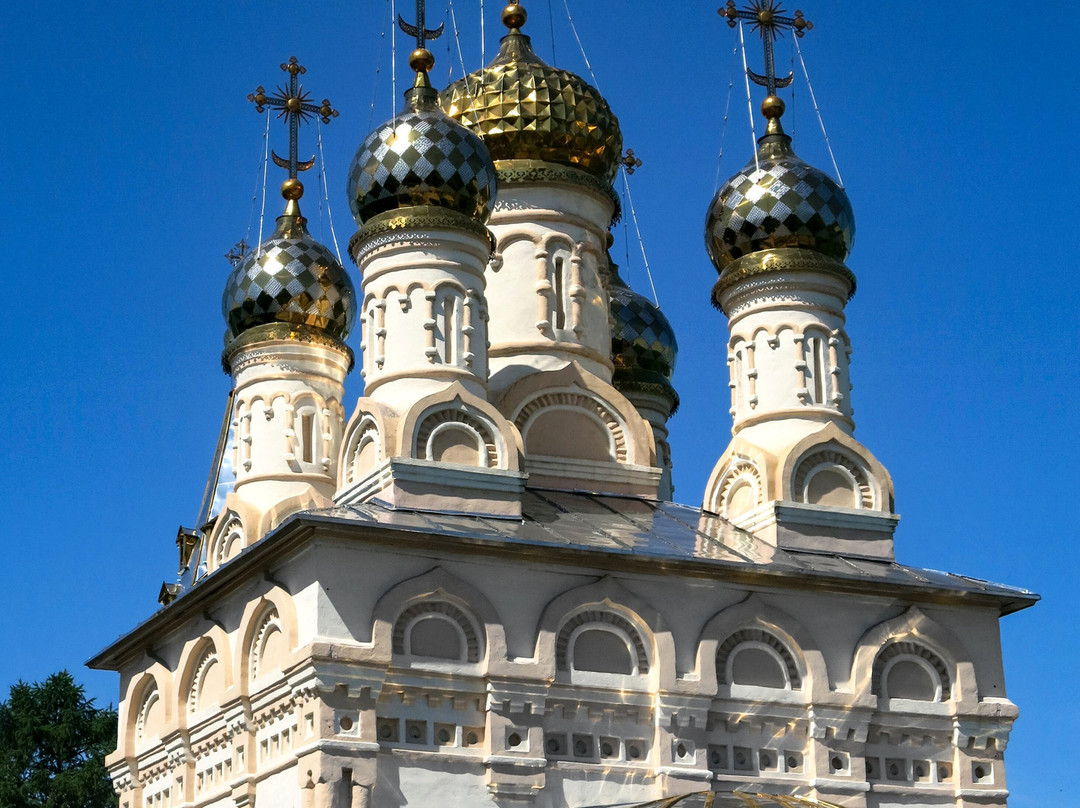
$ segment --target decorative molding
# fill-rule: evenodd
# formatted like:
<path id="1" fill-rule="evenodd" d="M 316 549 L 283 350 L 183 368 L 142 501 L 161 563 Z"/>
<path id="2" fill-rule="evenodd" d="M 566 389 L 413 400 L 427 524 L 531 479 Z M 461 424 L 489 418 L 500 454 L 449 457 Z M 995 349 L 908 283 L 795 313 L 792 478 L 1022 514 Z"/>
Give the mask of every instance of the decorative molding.
<path id="1" fill-rule="evenodd" d="M 805 489 L 809 479 L 815 472 L 832 467 L 842 468 L 852 478 L 863 509 L 873 510 L 875 506 L 874 488 L 868 471 L 863 464 L 857 462 L 845 454 L 833 449 L 825 449 L 808 455 L 800 461 L 792 480 L 792 498 L 797 501 L 809 504 Z"/>
<path id="2" fill-rule="evenodd" d="M 526 425 L 546 409 L 574 409 L 581 410 L 598 418 L 611 433 L 613 444 L 614 462 L 627 463 L 627 438 L 623 424 L 606 404 L 581 390 L 565 390 L 553 392 L 542 393 L 531 399 L 520 408 L 514 420 L 514 424 L 526 438 Z"/>
<path id="3" fill-rule="evenodd" d="M 623 616 L 606 609 L 593 608 L 579 612 L 566 621 L 559 630 L 555 644 L 557 670 L 564 671 L 569 670 L 568 652 L 571 637 L 576 629 L 591 624 L 609 625 L 619 629 L 629 637 L 632 643 L 639 674 L 647 674 L 650 668 L 646 646 L 637 627 Z"/>
<path id="4" fill-rule="evenodd" d="M 747 628 L 738 631 L 728 637 L 717 649 L 716 662 L 716 675 L 719 684 L 726 685 L 732 684 L 728 679 L 727 672 L 728 662 L 740 646 L 749 643 L 760 643 L 774 650 L 783 662 L 791 689 L 796 690 L 801 689 L 802 685 L 801 675 L 796 660 L 786 644 L 773 634 L 759 628 Z"/>
<path id="5" fill-rule="evenodd" d="M 479 236 L 488 242 L 492 255 L 495 248 L 495 238 L 489 229 L 472 217 L 444 207 L 421 205 L 382 213 L 368 220 L 350 239 L 348 250 L 355 263 L 359 266 L 362 259 L 378 248 L 393 244 L 415 244 L 419 246 L 438 245 L 439 241 L 426 235 L 417 235 L 433 230 L 457 229 Z"/>
<path id="6" fill-rule="evenodd" d="M 948 667 L 940 656 L 922 644 L 909 640 L 899 640 L 888 643 L 877 655 L 873 665 L 871 681 L 871 693 L 877 696 L 883 696 L 883 674 L 888 662 L 894 658 L 911 657 L 923 660 L 930 665 L 939 677 L 942 701 L 949 701 L 952 696 L 952 680 Z"/>
<path id="7" fill-rule="evenodd" d="M 401 613 L 395 623 L 392 638 L 393 653 L 397 655 L 406 655 L 406 635 L 415 624 L 426 615 L 443 615 L 461 628 L 465 641 L 465 661 L 471 663 L 480 662 L 481 642 L 475 624 L 464 611 L 448 601 L 431 599 L 418 602 L 408 607 Z"/>
<path id="8" fill-rule="evenodd" d="M 498 160 L 496 164 L 499 185 L 511 185 L 519 183 L 540 184 L 573 185 L 590 190 L 602 196 L 614 206 L 610 224 L 616 224 L 621 218 L 621 202 L 611 184 L 579 169 L 541 161 L 527 160 Z M 496 198 L 494 210 L 510 209 L 504 202 L 500 207 L 500 200 Z"/>

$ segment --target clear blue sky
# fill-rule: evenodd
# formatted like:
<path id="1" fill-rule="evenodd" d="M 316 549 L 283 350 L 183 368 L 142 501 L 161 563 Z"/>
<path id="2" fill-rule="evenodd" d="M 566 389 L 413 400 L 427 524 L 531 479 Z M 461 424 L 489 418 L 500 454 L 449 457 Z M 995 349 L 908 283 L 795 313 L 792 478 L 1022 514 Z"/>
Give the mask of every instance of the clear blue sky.
<path id="1" fill-rule="evenodd" d="M 34 2 L 13 0 L 0 23 L 9 99 L 3 133 L 5 208 L 1 226 L 9 316 L 4 339 L 3 538 L 7 559 L 0 595 L 0 687 L 69 667 L 101 702 L 116 700 L 116 677 L 80 669 L 89 655 L 152 613 L 159 584 L 175 572 L 175 527 L 195 520 L 229 383 L 220 370 L 220 296 L 229 267 L 221 256 L 252 226 L 252 194 L 261 171 L 263 120 L 244 98 L 258 84 L 277 85 L 280 63 L 294 53 L 308 69 L 305 84 L 342 111 L 323 132 L 331 204 L 342 247 L 353 230 L 344 194 L 347 163 L 369 127 L 391 114 L 390 2 Z M 1066 23 L 1009 2 L 989 2 L 951 10 L 928 4 L 807 2 L 803 8 L 816 27 L 801 43 L 858 223 L 851 265 L 860 283 L 849 313 L 857 435 L 891 470 L 903 519 L 896 538 L 899 560 L 1028 587 L 1046 598 L 1037 607 L 1002 621 L 1009 695 L 1022 709 L 1007 756 L 1013 808 L 1062 803 L 1078 709 L 1077 576 L 1078 340 L 1077 81 Z M 708 303 L 715 276 L 702 245 L 703 218 L 712 194 L 728 85 L 734 79 L 720 180 L 750 159 L 751 141 L 735 37 L 709 3 L 572 3 L 570 7 L 599 84 L 644 166 L 629 180 L 661 303 L 678 332 L 681 350 L 675 382 L 684 404 L 671 425 L 678 501 L 698 504 L 709 472 L 729 438 L 723 319 Z M 544 58 L 586 75 L 562 0 L 530 0 L 528 30 Z M 801 156 L 824 168 L 831 166 L 803 81 L 784 120 Z M 478 0 L 457 0 L 461 45 L 469 70 L 480 66 Z M 460 74 L 454 38 L 435 43 L 437 83 Z M 316 237 L 331 241 L 313 175 L 303 205 Z M 628 262 L 621 231 L 615 249 L 632 285 L 648 288 L 634 236 Z M 499 2 L 487 0 L 487 57 L 497 47 Z M 270 216 L 277 215 L 280 172 L 270 166 Z M 285 127 L 272 122 L 273 147 L 286 152 Z M 433 0 L 428 20 L 446 19 L 446 4 Z M 315 150 L 314 128 L 303 130 L 302 153 Z M 791 64 L 789 39 L 777 51 L 782 70 Z M 398 40 L 399 91 L 408 44 Z M 755 39 L 748 57 L 759 72 L 762 58 Z M 361 394 L 360 378 L 351 377 L 349 395 Z M 396 4 L 411 21 L 411 1 Z"/>

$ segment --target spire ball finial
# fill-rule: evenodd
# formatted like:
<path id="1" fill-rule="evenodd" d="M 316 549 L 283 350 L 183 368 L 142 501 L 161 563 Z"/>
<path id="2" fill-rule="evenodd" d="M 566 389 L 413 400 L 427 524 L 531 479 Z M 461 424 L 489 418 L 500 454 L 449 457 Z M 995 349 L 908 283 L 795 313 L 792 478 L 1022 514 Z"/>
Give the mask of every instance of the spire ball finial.
<path id="1" fill-rule="evenodd" d="M 410 54 L 409 61 L 409 67 L 415 71 L 426 73 L 430 71 L 434 65 L 435 61 L 434 55 L 426 48 L 417 48 Z"/>
<path id="2" fill-rule="evenodd" d="M 509 29 L 519 29 L 523 26 L 527 19 L 527 14 L 523 6 L 516 0 L 513 0 L 502 10 L 501 19 L 504 25 Z"/>
<path id="3" fill-rule="evenodd" d="M 304 190 L 303 184 L 297 179 L 290 178 L 283 182 L 281 188 L 281 193 L 284 199 L 291 201 L 297 201 L 303 196 Z"/>

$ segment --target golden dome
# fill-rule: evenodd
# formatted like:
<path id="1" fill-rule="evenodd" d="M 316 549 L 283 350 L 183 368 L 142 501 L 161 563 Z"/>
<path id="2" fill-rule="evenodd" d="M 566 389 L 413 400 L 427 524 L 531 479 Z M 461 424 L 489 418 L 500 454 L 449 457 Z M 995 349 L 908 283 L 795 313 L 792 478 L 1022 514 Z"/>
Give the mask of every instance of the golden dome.
<path id="1" fill-rule="evenodd" d="M 522 159 L 538 160 L 579 168 L 610 184 L 616 174 L 622 149 L 622 136 L 617 119 L 599 92 L 575 74 L 545 64 L 532 50 L 530 39 L 517 28 L 524 20 L 524 10 L 513 2 L 502 19 L 511 29 L 502 40 L 499 53 L 489 65 L 452 84 L 440 94 L 440 102 L 447 113 L 481 136 L 495 161 Z"/>

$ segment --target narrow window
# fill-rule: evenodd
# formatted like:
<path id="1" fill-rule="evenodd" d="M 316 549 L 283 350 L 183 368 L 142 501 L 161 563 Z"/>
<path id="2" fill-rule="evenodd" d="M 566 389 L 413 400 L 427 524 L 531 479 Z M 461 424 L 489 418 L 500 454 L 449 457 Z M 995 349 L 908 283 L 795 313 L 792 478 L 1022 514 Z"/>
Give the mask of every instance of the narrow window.
<path id="1" fill-rule="evenodd" d="M 314 412 L 309 410 L 301 413 L 301 428 L 302 460 L 309 463 L 313 462 L 314 446 L 316 441 L 315 424 L 315 416 Z"/>
<path id="2" fill-rule="evenodd" d="M 453 347 L 455 336 L 454 322 L 455 306 L 455 297 L 447 295 L 443 301 L 443 327 L 444 349 L 444 363 L 451 364 L 455 361 Z"/>
<path id="3" fill-rule="evenodd" d="M 555 327 L 561 329 L 565 328 L 564 282 L 563 274 L 564 264 L 564 260 L 561 256 L 554 259 L 554 278 L 555 316 Z"/>
<path id="4" fill-rule="evenodd" d="M 736 407 L 741 409 L 743 404 L 743 368 L 744 364 L 743 355 L 743 351 L 740 347 L 735 353 L 733 380 L 735 385 Z"/>
<path id="5" fill-rule="evenodd" d="M 826 376 L 824 343 L 819 337 L 810 338 L 812 378 L 813 386 L 813 403 L 820 404 L 826 403 L 825 398 Z"/>

